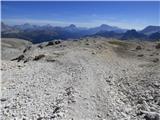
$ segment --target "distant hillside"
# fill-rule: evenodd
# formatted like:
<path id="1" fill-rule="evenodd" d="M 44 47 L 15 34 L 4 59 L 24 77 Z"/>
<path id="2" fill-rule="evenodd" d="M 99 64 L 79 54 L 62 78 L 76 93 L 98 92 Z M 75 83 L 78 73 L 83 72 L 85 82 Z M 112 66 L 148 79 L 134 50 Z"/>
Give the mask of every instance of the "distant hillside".
<path id="1" fill-rule="evenodd" d="M 113 38 L 123 40 L 136 40 L 151 41 L 159 41 L 160 39 L 160 33 L 158 32 L 154 33 L 150 35 L 146 35 L 142 33 L 135 30 L 129 30 L 124 33 L 117 33 L 113 31 L 101 31 L 95 34 L 91 35 L 88 36 L 92 37 L 99 36 L 107 38 Z"/>
<path id="2" fill-rule="evenodd" d="M 153 33 L 160 32 L 160 26 L 148 26 L 141 31 L 140 32 L 147 35 L 151 35 Z"/>
<path id="3" fill-rule="evenodd" d="M 93 35 L 90 36 L 101 36 L 107 38 L 118 38 L 118 39 L 122 37 L 123 33 L 117 33 L 113 31 L 101 31 Z"/>
<path id="4" fill-rule="evenodd" d="M 125 32 L 121 38 L 122 40 L 126 40 L 135 39 L 143 40 L 147 39 L 147 36 L 142 33 L 140 33 L 135 30 L 128 30 L 126 33 Z"/>
<path id="5" fill-rule="evenodd" d="M 2 48 L 3 47 L 15 48 L 18 49 L 24 47 L 28 45 L 31 45 L 32 43 L 26 40 L 22 39 L 8 38 L 2 38 L 1 41 Z"/>
<path id="6" fill-rule="evenodd" d="M 97 32 L 104 31 L 113 31 L 117 33 L 122 33 L 126 31 L 126 29 L 122 29 L 114 26 L 110 26 L 105 24 L 102 24 L 101 26 L 93 28 L 90 28 L 89 31 L 93 33 L 91 34 L 96 34 Z"/>
<path id="7" fill-rule="evenodd" d="M 26 40 L 13 38 L 2 38 L 1 41 L 1 50 L 2 58 L 1 58 L 2 60 L 6 59 L 10 59 L 9 60 L 14 58 L 16 56 L 21 55 L 23 50 L 28 46 L 32 45 L 32 43 Z"/>
<path id="8" fill-rule="evenodd" d="M 150 38 L 153 42 L 154 41 L 160 40 L 160 32 L 157 32 L 152 34 L 149 36 L 149 40 Z"/>

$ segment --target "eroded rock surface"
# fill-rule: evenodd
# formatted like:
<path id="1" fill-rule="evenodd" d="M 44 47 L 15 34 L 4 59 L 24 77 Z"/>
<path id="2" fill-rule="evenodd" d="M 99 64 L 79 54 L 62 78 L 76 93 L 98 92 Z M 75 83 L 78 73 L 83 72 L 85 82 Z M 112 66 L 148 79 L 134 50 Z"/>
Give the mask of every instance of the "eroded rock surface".
<path id="1" fill-rule="evenodd" d="M 61 43 L 48 46 L 46 46 L 46 43 L 41 43 L 42 48 L 37 47 L 40 45 L 34 45 L 25 53 L 25 59 L 19 62 L 8 59 L 2 60 L 2 87 L 1 110 L 2 108 L 1 117 L 2 120 L 7 120 L 14 119 L 18 120 L 22 119 L 45 120 L 121 120 L 149 120 L 147 119 L 159 120 L 160 108 L 160 65 L 159 61 L 153 62 L 153 58 L 160 59 L 160 55 L 155 53 L 159 53 L 160 50 L 155 48 L 156 43 L 142 42 L 143 43 L 117 41 L 115 40 L 108 40 L 104 38 L 89 38 L 81 40 L 62 41 Z M 36 61 L 32 60 L 38 55 L 46 55 Z M 136 46 L 142 46 L 143 49 L 137 49 Z M 143 54 L 143 56 L 139 57 L 137 56 Z M 25 60 L 29 60 L 28 61 L 24 63 Z"/>

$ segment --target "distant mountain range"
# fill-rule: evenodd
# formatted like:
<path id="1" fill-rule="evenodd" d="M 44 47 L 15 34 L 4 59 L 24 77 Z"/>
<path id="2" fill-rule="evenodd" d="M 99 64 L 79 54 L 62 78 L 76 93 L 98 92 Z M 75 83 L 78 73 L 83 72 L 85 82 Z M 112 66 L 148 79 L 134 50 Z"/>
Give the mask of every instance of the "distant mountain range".
<path id="1" fill-rule="evenodd" d="M 147 35 L 150 35 L 157 32 L 160 32 L 160 26 L 149 26 L 145 28 L 140 32 Z"/>
<path id="2" fill-rule="evenodd" d="M 125 40 L 132 40 L 136 39 L 141 40 L 148 40 L 153 41 L 160 40 L 160 26 L 149 26 L 140 31 L 123 29 L 118 27 L 103 24 L 97 27 L 91 28 L 86 28 L 78 27 L 73 24 L 69 25 L 70 26 L 63 27 L 47 25 L 42 26 L 34 25 L 27 23 L 20 25 L 8 26 L 10 25 L 4 24 L 2 21 L 1 26 L 1 35 L 2 37 L 11 38 L 19 38 L 28 40 L 32 42 L 33 43 L 38 43 L 46 41 L 48 41 L 56 39 L 62 39 L 66 40 L 71 38 L 74 39 L 75 39 L 88 36 L 92 36 L 92 37 L 96 36 L 100 36 L 108 38 L 115 38 Z"/>

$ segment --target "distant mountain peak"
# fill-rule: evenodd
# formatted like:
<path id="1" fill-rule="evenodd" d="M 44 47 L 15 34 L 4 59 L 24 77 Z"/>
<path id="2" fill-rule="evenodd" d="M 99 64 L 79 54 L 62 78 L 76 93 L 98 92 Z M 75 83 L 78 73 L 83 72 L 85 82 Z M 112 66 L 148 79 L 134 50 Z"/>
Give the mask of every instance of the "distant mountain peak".
<path id="1" fill-rule="evenodd" d="M 101 24 L 100 27 L 106 27 L 107 26 L 108 27 L 110 25 L 105 24 Z"/>
<path id="2" fill-rule="evenodd" d="M 77 25 L 71 24 L 67 27 L 75 28 L 76 26 Z"/>

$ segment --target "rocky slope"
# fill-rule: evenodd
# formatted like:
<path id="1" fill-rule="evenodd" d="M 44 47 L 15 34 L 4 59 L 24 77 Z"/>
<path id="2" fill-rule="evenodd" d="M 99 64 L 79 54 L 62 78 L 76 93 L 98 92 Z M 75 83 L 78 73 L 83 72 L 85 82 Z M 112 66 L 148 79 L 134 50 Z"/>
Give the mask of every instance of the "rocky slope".
<path id="1" fill-rule="evenodd" d="M 18 120 L 21 119 L 26 120 L 30 119 L 37 120 L 110 120 L 160 120 L 160 66 L 159 62 L 160 56 L 160 47 L 159 43 L 153 42 L 125 42 L 116 40 L 101 38 L 97 38 L 85 38 L 81 40 L 60 41 L 31 45 L 23 49 L 19 55 L 17 53 L 13 58 L 8 57 L 2 60 L 2 65 L 1 69 L 2 73 L 2 78 L 1 117 L 2 120 L 14 119 Z M 10 56 L 9 52 L 13 51 L 9 48 L 5 54 L 6 56 Z M 1 52 L 5 52 L 3 48 Z"/>

